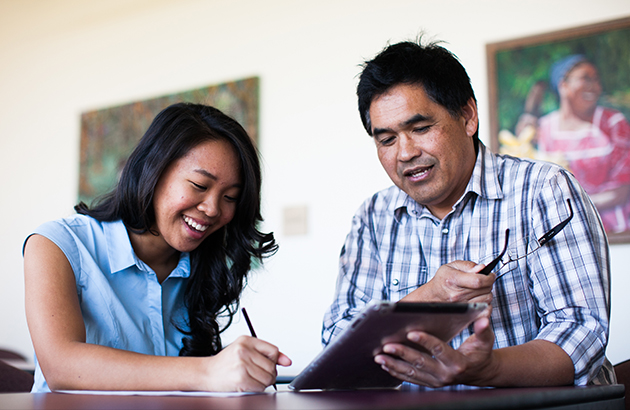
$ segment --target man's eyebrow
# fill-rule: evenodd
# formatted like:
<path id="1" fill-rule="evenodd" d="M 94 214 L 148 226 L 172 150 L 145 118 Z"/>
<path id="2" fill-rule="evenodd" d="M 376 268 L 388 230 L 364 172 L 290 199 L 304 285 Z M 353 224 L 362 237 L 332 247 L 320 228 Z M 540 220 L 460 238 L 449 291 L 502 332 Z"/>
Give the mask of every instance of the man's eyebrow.
<path id="1" fill-rule="evenodd" d="M 429 121 L 432 118 L 421 114 L 415 114 L 415 115 L 399 124 L 399 127 L 404 129 L 411 125 L 415 124 L 419 122 Z M 377 136 L 381 134 L 394 131 L 390 128 L 375 128 L 373 131 L 373 136 Z"/>
<path id="2" fill-rule="evenodd" d="M 415 124 L 415 123 L 428 121 L 432 118 L 421 114 L 416 114 L 409 119 L 400 124 L 404 127 Z"/>

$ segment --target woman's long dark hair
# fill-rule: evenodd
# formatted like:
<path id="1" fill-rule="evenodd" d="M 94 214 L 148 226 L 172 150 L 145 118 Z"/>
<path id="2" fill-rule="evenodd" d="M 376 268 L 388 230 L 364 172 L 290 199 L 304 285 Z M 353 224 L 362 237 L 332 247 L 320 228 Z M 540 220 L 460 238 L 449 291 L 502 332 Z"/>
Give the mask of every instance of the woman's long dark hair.
<path id="1" fill-rule="evenodd" d="M 80 202 L 75 208 L 78 213 L 88 215 L 100 221 L 122 220 L 126 227 L 136 233 L 151 232 L 155 222 L 153 203 L 155 187 L 164 170 L 174 161 L 182 157 L 200 143 L 210 140 L 226 140 L 233 146 L 240 160 L 242 187 L 232 221 L 205 239 L 198 248 L 190 252 L 191 272 L 185 295 L 185 302 L 188 310 L 189 330 L 184 330 L 183 347 L 180 352 L 180 356 L 205 356 L 217 354 L 222 348 L 220 334 L 231 323 L 253 259 L 259 260 L 274 253 L 277 247 L 272 233 L 261 233 L 256 225 L 263 220 L 260 211 L 261 170 L 257 151 L 245 130 L 234 120 L 215 108 L 199 104 L 179 103 L 168 107 L 158 114 L 130 156 L 123 170 L 117 187 L 92 207 Z M 222 328 L 218 323 L 219 316 L 227 318 L 227 322 Z"/>

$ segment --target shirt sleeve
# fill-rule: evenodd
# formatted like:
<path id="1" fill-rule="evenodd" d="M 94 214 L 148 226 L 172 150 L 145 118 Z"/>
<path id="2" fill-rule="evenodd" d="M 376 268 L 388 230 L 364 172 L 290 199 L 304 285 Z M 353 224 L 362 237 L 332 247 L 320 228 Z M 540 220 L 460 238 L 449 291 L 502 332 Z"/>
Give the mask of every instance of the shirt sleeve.
<path id="1" fill-rule="evenodd" d="M 341 333 L 361 309 L 372 300 L 385 300 L 382 269 L 377 250 L 372 227 L 370 223 L 370 207 L 369 202 L 363 205 L 353 218 L 351 230 L 347 237 L 341 252 L 339 264 L 339 272 L 334 301 L 325 313 L 322 331 L 322 343 L 325 347 L 337 336 Z"/>
<path id="2" fill-rule="evenodd" d="M 557 172 L 541 190 L 535 201 L 533 212 L 536 219 L 546 220 L 545 229 L 549 229 L 569 214 L 565 198 L 571 198 L 574 214 L 572 220 L 563 230 L 537 252 L 531 266 L 530 286 L 537 305 L 540 327 L 537 338 L 555 343 L 569 355 L 574 364 L 576 385 L 585 385 L 596 378 L 605 359 L 605 349 L 608 342 L 610 306 L 610 275 L 608 245 L 602 224 L 594 206 L 572 175 L 562 170 Z"/>
<path id="3" fill-rule="evenodd" d="M 77 242 L 79 239 L 75 231 L 77 226 L 83 226 L 83 221 L 75 216 L 73 217 L 46 222 L 38 227 L 25 241 L 24 246 L 30 237 L 35 234 L 43 236 L 52 242 L 63 252 L 71 267 L 78 282 L 81 275 L 81 270 L 80 259 L 81 261 L 80 251 Z"/>

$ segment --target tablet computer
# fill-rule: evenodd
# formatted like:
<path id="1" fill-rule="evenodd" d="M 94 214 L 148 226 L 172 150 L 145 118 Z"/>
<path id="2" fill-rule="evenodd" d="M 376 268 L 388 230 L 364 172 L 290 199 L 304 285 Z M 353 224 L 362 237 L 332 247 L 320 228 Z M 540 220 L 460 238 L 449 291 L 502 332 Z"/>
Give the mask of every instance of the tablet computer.
<path id="1" fill-rule="evenodd" d="M 341 390 L 375 388 L 394 388 L 402 382 L 383 370 L 374 360 L 374 356 L 380 351 L 383 344 L 389 342 L 409 343 L 405 335 L 411 330 L 421 330 L 448 342 L 477 318 L 488 305 L 484 303 L 432 303 L 390 302 L 380 301 L 368 304 L 352 321 L 344 331 L 327 346 L 288 386 L 293 390 L 322 389 L 329 390 L 334 389 Z"/>

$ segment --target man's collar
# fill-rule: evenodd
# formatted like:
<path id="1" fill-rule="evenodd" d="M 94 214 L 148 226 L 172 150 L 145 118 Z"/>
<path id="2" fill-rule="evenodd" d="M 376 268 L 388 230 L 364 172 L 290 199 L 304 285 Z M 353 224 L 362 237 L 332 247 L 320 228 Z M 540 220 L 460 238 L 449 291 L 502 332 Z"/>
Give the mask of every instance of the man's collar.
<path id="1" fill-rule="evenodd" d="M 498 179 L 498 167 L 497 158 L 485 145 L 479 142 L 479 151 L 472 175 L 462 199 L 471 191 L 486 199 L 499 199 L 503 197 L 501 186 Z"/>

